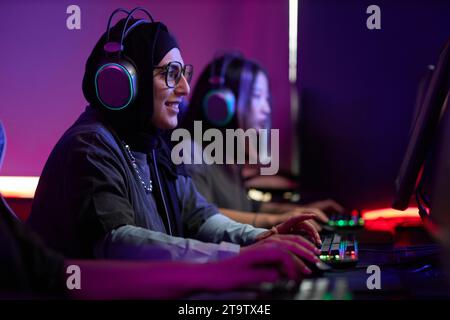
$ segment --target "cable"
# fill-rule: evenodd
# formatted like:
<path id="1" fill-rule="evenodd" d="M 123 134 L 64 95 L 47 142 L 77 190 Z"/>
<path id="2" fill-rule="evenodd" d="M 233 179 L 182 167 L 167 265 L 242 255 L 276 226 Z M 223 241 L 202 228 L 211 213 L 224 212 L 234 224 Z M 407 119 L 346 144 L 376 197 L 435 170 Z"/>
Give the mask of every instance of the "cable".
<path id="1" fill-rule="evenodd" d="M 432 266 L 431 264 L 427 264 L 423 266 L 414 270 L 409 271 L 411 272 L 414 273 L 417 273 L 431 268 Z"/>
<path id="2" fill-rule="evenodd" d="M 130 12 L 125 22 L 124 27 L 122 31 L 122 35 L 120 41 L 120 46 L 122 49 L 123 42 L 128 24 L 130 19 L 132 18 L 133 13 L 135 13 L 137 11 L 141 11 L 147 14 L 147 15 L 150 19 L 150 22 L 153 23 L 154 21 L 154 20 L 150 13 L 145 9 L 141 7 L 137 7 L 130 11 Z"/>
<path id="3" fill-rule="evenodd" d="M 112 14 L 110 15 L 107 26 L 107 38 L 106 43 L 108 43 L 110 38 L 110 26 L 112 19 L 116 13 L 121 12 L 123 12 L 127 14 L 127 18 L 130 14 L 130 12 L 122 8 L 117 8 L 119 9 L 114 10 Z"/>

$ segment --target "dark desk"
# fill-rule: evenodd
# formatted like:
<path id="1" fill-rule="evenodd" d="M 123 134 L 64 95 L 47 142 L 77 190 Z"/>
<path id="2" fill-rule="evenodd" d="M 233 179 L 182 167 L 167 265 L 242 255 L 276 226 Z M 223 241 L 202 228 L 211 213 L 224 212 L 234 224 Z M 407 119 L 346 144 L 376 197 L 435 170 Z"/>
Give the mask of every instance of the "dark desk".
<path id="1" fill-rule="evenodd" d="M 239 300 L 265 300 L 269 299 L 296 300 L 394 300 L 421 299 L 450 299 L 450 286 L 440 260 L 441 256 L 440 249 L 427 235 L 423 228 L 415 227 L 411 228 L 398 228 L 395 233 L 359 230 L 355 234 L 359 242 L 359 261 L 355 267 L 344 269 L 337 269 L 303 280 L 300 285 L 281 283 L 275 286 L 264 286 L 262 291 L 231 292 L 218 294 L 199 294 L 190 298 L 194 300 L 200 299 Z M 377 265 L 380 269 L 380 289 L 368 289 L 367 282 L 372 273 L 367 273 L 367 268 L 372 265 Z M 336 288 L 340 286 L 346 286 L 345 293 L 340 289 L 336 299 Z"/>
<path id="2" fill-rule="evenodd" d="M 312 282 L 316 287 L 322 280 L 321 286 L 327 285 L 326 295 L 322 295 L 322 299 L 333 299 L 333 293 L 337 282 L 346 283 L 348 294 L 344 299 L 364 300 L 383 299 L 450 299 L 450 285 L 445 270 L 442 266 L 441 259 L 442 255 L 440 247 L 432 241 L 422 227 L 412 227 L 410 228 L 397 228 L 394 233 L 363 230 L 357 231 L 355 234 L 359 242 L 359 261 L 356 267 L 326 272 L 318 278 L 306 280 Z M 367 282 L 375 271 L 368 272 L 368 267 L 373 265 L 378 266 L 380 271 L 380 289 L 375 288 L 369 289 Z M 292 298 L 311 299 L 311 294 L 307 295 L 301 292 L 306 285 L 300 285 L 300 290 Z M 374 282 L 369 280 L 369 284 Z M 318 298 L 319 294 L 313 298 Z"/>

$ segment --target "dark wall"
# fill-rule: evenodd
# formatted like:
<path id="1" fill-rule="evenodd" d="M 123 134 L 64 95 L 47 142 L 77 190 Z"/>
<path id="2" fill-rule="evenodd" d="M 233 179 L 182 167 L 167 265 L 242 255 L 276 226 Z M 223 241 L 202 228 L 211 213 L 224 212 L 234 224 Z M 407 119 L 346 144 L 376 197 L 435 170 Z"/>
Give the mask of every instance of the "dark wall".
<path id="1" fill-rule="evenodd" d="M 301 0 L 299 7 L 299 86 L 302 104 L 301 122 L 302 146 L 301 162 L 302 188 L 307 191 L 333 197 L 350 207 L 372 208 L 390 206 L 393 195 L 394 183 L 407 143 L 409 128 L 414 109 L 416 90 L 427 65 L 435 63 L 440 51 L 450 34 L 450 1 L 361 1 Z M 367 6 L 377 4 L 381 9 L 381 30 L 367 30 L 366 21 L 369 16 L 366 12 Z"/>

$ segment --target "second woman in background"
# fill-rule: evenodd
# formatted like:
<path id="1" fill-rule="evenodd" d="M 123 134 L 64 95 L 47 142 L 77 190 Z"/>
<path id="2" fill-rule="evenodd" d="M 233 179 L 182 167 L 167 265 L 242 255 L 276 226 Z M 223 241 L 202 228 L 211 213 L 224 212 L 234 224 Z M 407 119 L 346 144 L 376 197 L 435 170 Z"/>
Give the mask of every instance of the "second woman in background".
<path id="1" fill-rule="evenodd" d="M 199 77 L 193 92 L 191 100 L 182 125 L 193 137 L 195 121 L 201 121 L 203 131 L 213 128 L 221 131 L 224 137 L 226 129 L 253 129 L 257 130 L 270 128 L 272 108 L 268 74 L 260 65 L 239 55 L 233 54 L 226 54 L 215 59 L 207 65 Z M 225 215 L 239 222 L 251 224 L 258 227 L 270 227 L 282 222 L 293 216 L 313 213 L 318 221 L 325 222 L 329 221 L 324 211 L 342 212 L 343 208 L 332 200 L 328 200 L 312 203 L 305 207 L 289 204 L 261 202 L 250 200 L 247 195 L 242 174 L 243 165 L 235 164 L 193 164 L 195 155 L 204 157 L 204 147 L 191 140 L 192 148 L 191 161 L 185 161 L 186 167 L 193 179 L 197 188 L 208 201 L 216 204 Z M 316 222 L 311 221 L 317 229 L 322 229 Z M 224 142 L 223 154 L 227 155 Z"/>

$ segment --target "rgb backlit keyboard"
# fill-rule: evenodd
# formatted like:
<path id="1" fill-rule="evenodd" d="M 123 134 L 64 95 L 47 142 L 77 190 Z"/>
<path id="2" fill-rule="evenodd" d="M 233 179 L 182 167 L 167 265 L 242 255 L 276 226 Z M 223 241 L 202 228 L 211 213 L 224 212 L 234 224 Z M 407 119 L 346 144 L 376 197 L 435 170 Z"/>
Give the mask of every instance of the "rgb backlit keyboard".
<path id="1" fill-rule="evenodd" d="M 325 234 L 321 236 L 322 240 L 321 252 L 319 258 L 324 262 L 334 267 L 345 266 L 351 266 L 356 264 L 358 260 L 358 244 L 353 235 L 342 235 L 335 233 L 333 234 Z"/>

